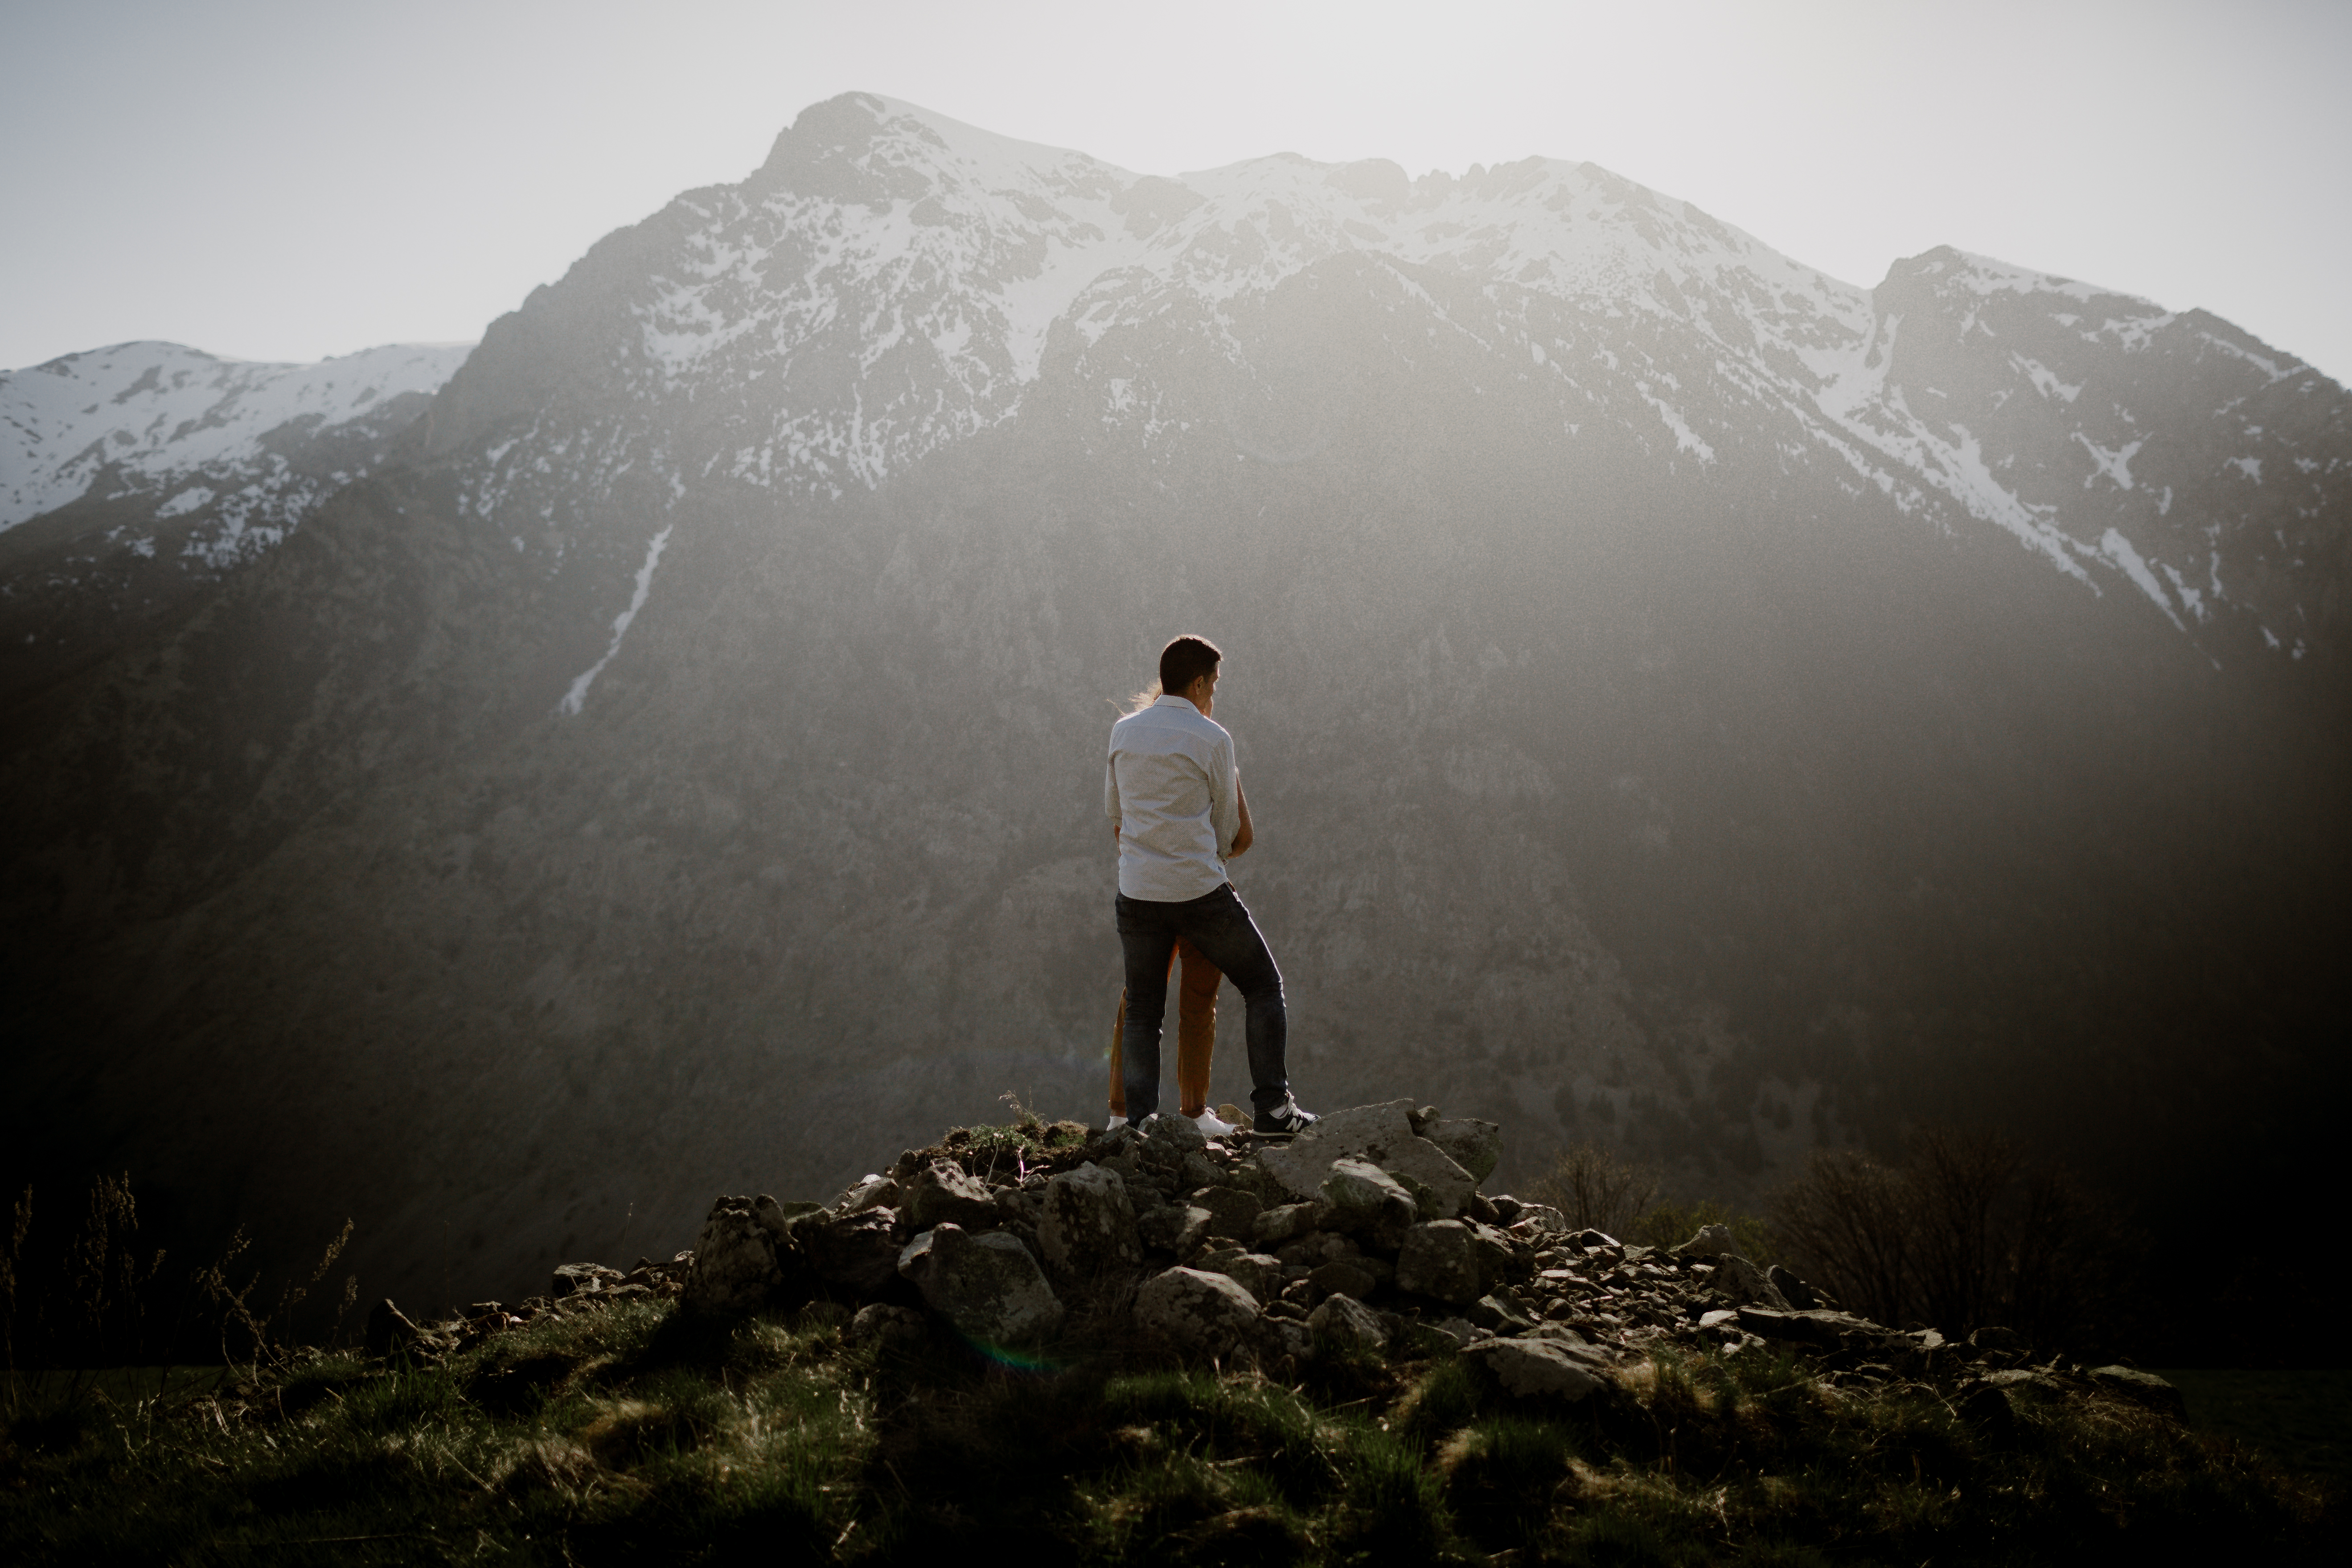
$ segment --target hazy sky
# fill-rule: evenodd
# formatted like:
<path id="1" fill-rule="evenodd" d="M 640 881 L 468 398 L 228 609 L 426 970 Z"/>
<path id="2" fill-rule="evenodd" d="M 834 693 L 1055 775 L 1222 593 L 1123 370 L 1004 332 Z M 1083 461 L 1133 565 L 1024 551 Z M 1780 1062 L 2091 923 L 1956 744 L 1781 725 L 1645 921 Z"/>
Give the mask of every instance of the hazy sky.
<path id="1" fill-rule="evenodd" d="M 411 0 L 373 5 L 281 0 L 0 0 L 0 367 L 135 337 L 169 338 L 236 358 L 310 359 L 391 341 L 467 341 L 604 234 L 692 186 L 741 178 L 803 106 L 848 89 L 876 90 L 1008 135 L 1080 149 L 1138 172 L 1179 173 L 1286 149 L 1330 162 L 1382 155 L 1417 173 L 1541 155 L 1587 159 L 1706 209 L 1801 260 L 1867 286 L 1896 258 L 1944 243 L 2224 316 L 2342 379 L 2352 378 L 2352 3 L 1906 4 L 765 4 L 751 0 Z"/>

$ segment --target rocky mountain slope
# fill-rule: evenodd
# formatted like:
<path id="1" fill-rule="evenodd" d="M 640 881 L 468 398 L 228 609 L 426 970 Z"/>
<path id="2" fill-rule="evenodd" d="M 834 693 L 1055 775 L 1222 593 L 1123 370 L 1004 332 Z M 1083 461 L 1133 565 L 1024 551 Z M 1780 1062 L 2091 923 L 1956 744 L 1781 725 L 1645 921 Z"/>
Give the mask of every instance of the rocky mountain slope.
<path id="1" fill-rule="evenodd" d="M 26 837 L 5 891 L 26 981 L 13 1003 L 27 1160 L 129 1163 L 176 1191 L 194 1228 L 241 1215 L 288 1234 L 359 1215 L 364 1266 L 384 1288 L 574 1257 L 596 1237 L 688 1231 L 708 1192 L 781 1170 L 808 1189 L 845 1181 L 877 1134 L 961 1120 L 1003 1090 L 1077 1116 L 1096 1103 L 1117 967 L 1097 780 L 1102 730 L 1170 634 L 1204 630 L 1230 652 L 1218 715 L 1237 733 L 1262 845 L 1234 870 L 1286 971 L 1301 1098 L 1371 1100 L 1402 1080 L 1528 1131 L 1516 1159 L 1572 1136 L 1619 1142 L 1720 1193 L 1767 1184 L 1816 1142 L 1881 1138 L 1918 1114 L 2002 1120 L 2128 1177 L 2217 1127 L 2281 1151 L 2343 1004 L 2320 976 L 2345 931 L 2344 390 L 2224 323 L 1939 249 L 1859 291 L 1595 166 L 1535 161 L 1452 177 L 1278 157 L 1169 181 L 993 136 L 857 94 L 807 110 L 745 183 L 686 194 L 499 321 L 392 452 L 174 626 L 15 710 L 0 797 Z M 1238 1099 L 1240 1052 L 1226 1051 L 1213 1092 Z"/>
<path id="2" fill-rule="evenodd" d="M 127 342 L 0 374 L 0 701 L 105 656 L 200 598 L 278 543 L 322 500 L 382 464 L 392 438 L 414 421 L 469 351 L 470 345 L 394 345 L 303 366 L 226 361 L 174 343 Z"/>

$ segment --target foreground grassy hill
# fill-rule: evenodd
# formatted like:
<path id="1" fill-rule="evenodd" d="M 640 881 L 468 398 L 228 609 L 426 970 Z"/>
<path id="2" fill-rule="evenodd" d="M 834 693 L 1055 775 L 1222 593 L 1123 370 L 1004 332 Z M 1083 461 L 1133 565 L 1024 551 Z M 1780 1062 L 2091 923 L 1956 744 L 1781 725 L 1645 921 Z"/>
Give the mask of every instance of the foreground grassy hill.
<path id="1" fill-rule="evenodd" d="M 1441 1337 L 1386 1359 L 1335 1352 L 1308 1360 L 1290 1381 L 1115 1348 L 1013 1365 L 945 1337 L 852 1336 L 846 1311 L 829 1302 L 718 1324 L 643 1299 L 547 1315 L 438 1358 L 319 1352 L 190 1394 L 100 1394 L 18 1414 L 0 1450 L 0 1555 L 14 1563 L 898 1563 L 1017 1551 L 1043 1562 L 1753 1563 L 2317 1560 L 2340 1518 L 2313 1483 L 2286 1476 L 2242 1444 L 2194 1435 L 2168 1415 L 2095 1394 L 2006 1394 L 1997 1413 L 1918 1383 L 1819 1372 L 1786 1352 L 1656 1352 L 1622 1378 L 1624 1398 L 1564 1408 L 1517 1402 Z"/>

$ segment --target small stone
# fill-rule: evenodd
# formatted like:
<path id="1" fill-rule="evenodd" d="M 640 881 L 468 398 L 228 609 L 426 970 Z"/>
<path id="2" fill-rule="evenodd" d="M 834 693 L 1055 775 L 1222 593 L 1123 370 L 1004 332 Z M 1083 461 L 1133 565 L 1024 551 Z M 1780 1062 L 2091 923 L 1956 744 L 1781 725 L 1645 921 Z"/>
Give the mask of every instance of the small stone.
<path id="1" fill-rule="evenodd" d="M 1466 1315 L 1473 1321 L 1492 1332 L 1506 1334 L 1522 1331 L 1534 1326 L 1535 1319 L 1515 1294 L 1507 1288 L 1481 1297 L 1470 1309 Z"/>
<path id="2" fill-rule="evenodd" d="M 1018 1238 L 999 1231 L 971 1235 L 951 1222 L 929 1229 L 909 1242 L 898 1258 L 898 1273 L 916 1283 L 927 1303 L 968 1340 L 981 1345 L 1000 1347 L 1031 1342 L 1049 1336 L 1060 1327 L 1065 1310 L 1032 1255 Z"/>
<path id="3" fill-rule="evenodd" d="M 2185 1398 L 2178 1387 L 2158 1375 L 2117 1364 L 2093 1368 L 2085 1374 L 2102 1390 L 2185 1420 L 2187 1415 Z"/>
<path id="4" fill-rule="evenodd" d="M 1566 1403 L 1580 1403 L 1608 1388 L 1605 1354 L 1548 1339 L 1487 1339 L 1469 1345 L 1463 1353 L 1488 1368 L 1507 1393 L 1521 1398 L 1554 1399 Z"/>
<path id="5" fill-rule="evenodd" d="M 1258 1304 L 1255 1297 L 1227 1276 L 1179 1267 L 1150 1277 L 1138 1291 L 1134 1311 L 1139 1327 L 1188 1349 L 1217 1353 L 1229 1349 L 1258 1321 Z"/>
<path id="6" fill-rule="evenodd" d="M 929 1229 L 950 1222 L 968 1228 L 994 1225 L 999 1215 L 988 1186 L 950 1160 L 936 1159 L 926 1163 L 905 1185 L 905 1199 L 900 1206 L 909 1226 L 918 1230 Z"/>
<path id="7" fill-rule="evenodd" d="M 1120 1176 L 1100 1165 L 1089 1163 L 1054 1176 L 1043 1187 L 1042 1211 L 1036 1224 L 1039 1247 L 1048 1263 L 1068 1274 L 1086 1274 L 1114 1267 L 1132 1265 L 1141 1260 L 1141 1244 L 1135 1214 Z"/>
<path id="8" fill-rule="evenodd" d="M 1823 1321 L 1827 1314 L 1802 1312 L 1744 1306 L 1738 1309 L 1736 1316 L 1742 1329 L 1766 1339 L 1802 1344 L 1821 1352 L 1835 1352 L 1843 1346 L 1838 1325 Z"/>
<path id="9" fill-rule="evenodd" d="M 1208 1140 L 1189 1118 L 1155 1112 L 1135 1127 L 1138 1135 L 1150 1146 L 1181 1154 L 1203 1151 Z"/>
<path id="10" fill-rule="evenodd" d="M 1456 1317 L 1444 1320 L 1435 1325 L 1436 1331 L 1454 1340 L 1458 1346 L 1466 1346 L 1484 1337 L 1484 1331 L 1465 1319 Z"/>
<path id="11" fill-rule="evenodd" d="M 1264 1210 L 1252 1224 L 1252 1241 L 1262 1249 L 1279 1248 L 1318 1229 L 1327 1209 L 1319 1199 L 1312 1202 L 1289 1204 Z"/>
<path id="12" fill-rule="evenodd" d="M 1385 1349 L 1390 1337 L 1388 1329 L 1378 1315 L 1349 1293 L 1329 1294 L 1307 1317 L 1306 1327 L 1317 1347 L 1344 1352 L 1377 1353 Z"/>
<path id="13" fill-rule="evenodd" d="M 1202 1271 L 1222 1274 L 1236 1281 L 1255 1299 L 1264 1303 L 1277 1295 L 1284 1281 L 1282 1263 L 1274 1257 L 1231 1247 L 1213 1248 L 1201 1254 L 1190 1266 Z"/>
<path id="14" fill-rule="evenodd" d="M 625 1277 L 621 1270 L 596 1262 L 559 1265 L 554 1270 L 550 1295 L 558 1300 L 575 1294 L 592 1293 L 602 1289 L 606 1281 L 616 1283 Z"/>
<path id="15" fill-rule="evenodd" d="M 1564 1236 L 1569 1228 L 1565 1216 L 1559 1209 L 1543 1204 L 1522 1203 L 1508 1227 L 1513 1236 L 1548 1246 Z"/>

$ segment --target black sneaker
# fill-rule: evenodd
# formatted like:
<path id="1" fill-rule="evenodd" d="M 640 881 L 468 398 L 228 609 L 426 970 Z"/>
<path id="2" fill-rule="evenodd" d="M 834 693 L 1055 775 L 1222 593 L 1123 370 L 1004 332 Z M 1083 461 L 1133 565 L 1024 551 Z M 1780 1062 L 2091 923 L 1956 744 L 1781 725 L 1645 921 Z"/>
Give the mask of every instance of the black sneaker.
<path id="1" fill-rule="evenodd" d="M 1286 1096 L 1282 1105 L 1274 1110 L 1256 1112 L 1253 1118 L 1253 1130 L 1264 1136 L 1291 1136 L 1305 1131 L 1319 1119 L 1299 1108 L 1293 1098 Z"/>

